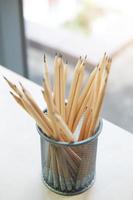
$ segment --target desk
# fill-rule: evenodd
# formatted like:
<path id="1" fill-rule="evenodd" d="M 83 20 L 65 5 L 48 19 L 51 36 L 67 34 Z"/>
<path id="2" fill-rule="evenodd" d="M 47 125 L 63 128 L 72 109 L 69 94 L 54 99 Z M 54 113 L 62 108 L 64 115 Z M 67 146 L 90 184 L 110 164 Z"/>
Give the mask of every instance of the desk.
<path id="1" fill-rule="evenodd" d="M 57 200 L 69 199 L 74 200 L 133 200 L 133 135 L 113 124 L 103 119 L 103 129 L 99 138 L 97 162 L 96 179 L 93 187 L 87 191 L 79 195 L 71 197 L 64 197 L 56 194 L 48 190 L 41 181 L 40 140 L 35 127 L 35 123 L 16 103 L 9 93 L 9 88 L 1 75 L 0 76 L 0 147 L 0 200 Z M 40 105 L 41 108 L 44 108 L 45 104 L 41 95 L 40 89 L 41 88 L 34 83 L 0 66 L 0 74 L 2 74 L 14 82 L 21 81 L 27 88 L 31 90 Z"/>

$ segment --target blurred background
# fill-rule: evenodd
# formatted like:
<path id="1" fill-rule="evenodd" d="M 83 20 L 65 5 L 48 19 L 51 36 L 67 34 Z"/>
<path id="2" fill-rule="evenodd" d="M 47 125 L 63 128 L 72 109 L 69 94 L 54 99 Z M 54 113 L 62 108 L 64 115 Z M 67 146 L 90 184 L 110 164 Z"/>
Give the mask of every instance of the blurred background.
<path id="1" fill-rule="evenodd" d="M 103 0 L 25 0 L 21 1 L 17 0 L 0 0 L 0 64 L 26 77 L 39 84 L 42 82 L 43 68 L 43 55 L 46 54 L 49 65 L 49 71 L 51 80 L 52 80 L 53 70 L 53 64 L 55 53 L 60 52 L 68 63 L 69 69 L 67 81 L 67 92 L 68 92 L 73 73 L 73 68 L 76 63 L 79 56 L 87 55 L 88 65 L 87 63 L 86 77 L 91 70 L 98 64 L 99 60 L 106 51 L 113 59 L 112 66 L 103 111 L 103 117 L 123 128 L 133 132 L 133 27 L 132 23 L 133 19 L 133 14 L 132 10 L 133 4 L 132 0 L 113 0 L 109 1 Z"/>

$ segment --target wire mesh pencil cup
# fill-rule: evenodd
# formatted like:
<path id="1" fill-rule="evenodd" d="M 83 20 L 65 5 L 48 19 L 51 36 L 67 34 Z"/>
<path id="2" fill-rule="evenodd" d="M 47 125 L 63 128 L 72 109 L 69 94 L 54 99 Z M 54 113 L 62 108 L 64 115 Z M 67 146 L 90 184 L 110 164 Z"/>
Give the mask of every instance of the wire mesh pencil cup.
<path id="1" fill-rule="evenodd" d="M 100 134 L 102 127 L 102 121 L 100 121 L 99 126 L 95 134 L 87 139 L 82 141 L 71 143 L 63 142 L 54 140 L 45 135 L 37 125 L 37 129 L 40 135 L 41 149 L 42 176 L 44 184 L 51 190 L 59 194 L 66 195 L 73 195 L 81 193 L 89 188 L 93 185 L 95 176 L 96 159 L 98 135 Z"/>

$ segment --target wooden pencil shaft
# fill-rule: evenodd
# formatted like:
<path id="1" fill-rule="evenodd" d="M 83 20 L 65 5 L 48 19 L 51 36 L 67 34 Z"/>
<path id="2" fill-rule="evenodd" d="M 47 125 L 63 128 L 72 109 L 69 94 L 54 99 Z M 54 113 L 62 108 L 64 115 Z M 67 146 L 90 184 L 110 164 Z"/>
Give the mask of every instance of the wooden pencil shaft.
<path id="1" fill-rule="evenodd" d="M 55 65 L 55 95 L 54 93 L 55 97 L 55 103 L 60 114 L 60 71 L 61 61 L 61 57 L 57 57 Z"/>
<path id="2" fill-rule="evenodd" d="M 50 79 L 49 78 L 48 67 L 47 62 L 44 54 L 44 77 L 46 81 L 47 81 L 50 88 L 51 89 Z"/>
<path id="3" fill-rule="evenodd" d="M 44 162 L 42 167 L 43 171 L 43 176 L 45 181 L 48 182 L 49 174 L 49 173 L 51 162 L 50 148 L 50 145 L 48 145 L 48 149 L 47 158 L 45 164 Z"/>
<path id="4" fill-rule="evenodd" d="M 49 117 L 54 111 L 53 104 L 52 106 L 50 100 L 49 102 L 49 97 L 46 91 L 46 89 L 44 93 L 44 91 L 42 92 L 45 100 L 47 104 L 48 109 L 47 110 Z"/>
<path id="5" fill-rule="evenodd" d="M 92 83 L 87 94 L 82 103 L 83 104 L 81 104 L 76 116 L 75 117 L 73 125 L 72 132 L 74 132 L 82 116 L 82 115 L 86 108 L 89 100 L 90 98 L 91 93 L 94 85 L 93 81 Z"/>
<path id="6" fill-rule="evenodd" d="M 98 66 L 97 81 L 96 79 L 97 83 L 96 82 L 97 86 L 96 88 L 98 90 L 96 92 L 97 96 L 98 96 L 100 89 L 102 79 L 104 75 L 106 66 L 108 62 L 108 58 L 104 56 L 101 62 Z"/>
<path id="7" fill-rule="evenodd" d="M 21 99 L 23 103 L 26 108 L 31 114 L 35 120 L 36 120 L 38 125 L 41 125 L 41 127 L 40 127 L 44 132 L 45 133 L 49 135 L 50 137 L 51 133 L 51 130 L 47 125 L 42 119 L 35 109 L 34 108 L 27 100 L 27 98 L 26 100 L 23 96 Z"/>
<path id="8" fill-rule="evenodd" d="M 53 178 L 54 188 L 58 188 L 59 187 L 59 183 L 58 176 L 59 178 L 58 174 L 58 170 L 57 166 L 56 157 L 55 158 L 56 154 L 56 148 L 51 145 L 50 148 L 51 154 L 51 158 L 52 170 Z"/>
<path id="9" fill-rule="evenodd" d="M 66 107 L 66 118 L 67 116 L 66 120 L 67 124 L 68 122 L 71 109 L 74 96 L 75 88 L 77 83 L 78 75 L 77 73 L 75 76 L 75 81 L 72 86 L 74 87 L 71 87 L 70 92 L 70 96 L 69 94 L 68 101 Z"/>
<path id="10" fill-rule="evenodd" d="M 48 99 L 45 91 L 43 90 L 41 91 L 44 99 L 45 102 L 46 100 L 46 103 L 49 102 L 49 99 Z M 57 109 L 54 103 L 54 99 L 52 98 L 53 106 L 54 109 L 53 110 L 59 114 Z M 47 115 L 49 112 L 47 108 L 47 110 Z M 51 96 L 53 97 L 53 95 Z"/>
<path id="11" fill-rule="evenodd" d="M 62 69 L 61 61 L 60 59 L 59 65 L 59 70 L 58 68 L 59 73 L 58 71 L 59 74 L 58 87 L 59 103 L 59 112 L 61 115 L 62 102 L 61 103 L 62 97 L 62 86 L 61 79 L 62 79 L 61 75 L 63 70 Z M 59 59 L 61 58 L 57 58 Z"/>
<path id="12" fill-rule="evenodd" d="M 10 87 L 17 95 L 21 96 L 22 94 L 22 93 L 15 84 L 14 84 L 10 81 L 4 76 L 3 76 L 6 81 Z"/>
<path id="13" fill-rule="evenodd" d="M 88 100 L 88 105 L 86 106 L 88 106 L 85 112 L 85 114 L 81 129 L 79 139 L 79 141 L 84 139 L 86 135 L 86 131 L 88 131 L 87 128 L 87 124 L 90 123 L 90 118 L 91 120 L 90 115 L 92 111 L 92 103 L 94 94 L 93 90 L 94 86 L 94 84 L 91 91 L 90 89 L 90 97 L 89 95 L 90 98 Z"/>
<path id="14" fill-rule="evenodd" d="M 62 130 L 64 134 L 67 138 L 69 141 L 69 142 L 73 142 L 74 140 L 73 136 L 69 128 L 68 128 L 66 124 L 61 117 L 61 116 L 56 113 L 54 115 L 56 119 L 58 124 Z"/>
<path id="15" fill-rule="evenodd" d="M 62 153 L 62 148 L 59 152 L 59 149 L 58 150 L 59 153 L 58 156 L 60 163 L 62 163 L 61 167 L 62 165 L 62 169 L 65 182 L 66 187 L 68 191 L 72 189 L 71 180 L 70 182 L 71 177 L 70 172 L 68 170 L 68 163 L 66 162 L 66 158 L 63 152 Z"/>
<path id="16" fill-rule="evenodd" d="M 64 69 L 63 82 L 64 85 L 63 86 L 64 100 L 64 120 L 66 123 L 66 96 L 65 96 L 67 81 L 67 66 L 65 66 Z"/>
<path id="17" fill-rule="evenodd" d="M 47 126 L 47 125 L 43 123 L 45 122 L 41 122 L 38 120 L 39 116 L 34 113 L 33 115 L 34 110 L 33 112 L 33 107 L 30 106 L 30 105 L 25 98 L 25 97 L 24 93 L 19 90 L 16 86 L 16 85 L 13 84 L 9 81 L 8 81 L 11 88 L 13 89 L 14 89 L 15 92 L 19 95 L 21 100 L 21 104 L 23 104 L 23 106 L 28 113 L 30 113 L 30 114 L 33 118 L 37 120 L 38 126 L 39 124 L 42 129 L 43 130 L 44 130 L 43 126 L 44 124 L 45 130 L 47 130 L 49 135 L 50 135 L 51 130 L 47 129 Z M 12 87 L 12 85 L 14 85 L 13 88 Z"/>
<path id="18" fill-rule="evenodd" d="M 101 88 L 99 87 L 103 87 L 101 85 L 103 74 L 105 70 L 105 66 L 101 66 L 105 64 L 104 62 L 106 61 L 106 64 L 108 64 L 106 59 L 104 57 L 102 63 L 100 66 L 102 68 L 98 68 L 98 71 L 97 76 L 95 80 L 96 87 L 95 90 L 95 97 L 93 103 L 93 110 L 95 106 L 96 108 L 96 104 L 94 102 L 98 97 L 98 93 L 99 93 Z M 85 138 L 83 139 L 87 138 L 87 131 L 90 129 L 94 129 L 90 127 L 89 127 L 92 122 L 91 123 L 92 120 L 92 116 L 91 118 L 91 122 L 89 119 L 87 123 L 87 119 L 86 121 L 86 125 L 84 123 L 84 129 L 86 127 L 85 132 L 83 128 L 81 129 L 83 133 L 84 131 L 85 135 Z M 93 123 L 96 121 L 95 119 Z M 83 134 L 82 132 L 81 136 Z M 81 137 L 80 138 L 81 140 Z"/>
<path id="19" fill-rule="evenodd" d="M 96 116 L 95 124 L 94 131 L 96 130 L 97 126 L 99 123 L 99 117 L 101 110 L 103 102 L 104 96 L 105 96 L 105 92 L 107 85 L 107 81 L 105 81 L 105 83 L 103 91 L 101 95 L 101 100 L 100 101 L 98 110 Z"/>
<path id="20" fill-rule="evenodd" d="M 84 88 L 82 93 L 81 94 L 79 98 L 77 109 L 77 110 L 81 107 L 82 103 L 88 92 L 90 88 L 96 74 L 97 68 L 94 68 L 94 69 L 91 73 L 89 77 L 88 82 Z"/>
<path id="21" fill-rule="evenodd" d="M 54 61 L 54 96 L 56 92 L 56 87 L 55 89 L 56 83 L 56 70 L 57 62 L 57 58 L 58 58 L 56 54 Z"/>
<path id="22" fill-rule="evenodd" d="M 11 92 L 12 95 L 16 101 L 28 114 L 38 122 L 39 127 L 43 130 L 44 130 L 44 129 L 41 123 L 37 120 L 36 119 L 32 113 L 26 108 L 22 100 L 15 95 Z M 48 136 L 50 136 L 49 133 Z"/>
<path id="23" fill-rule="evenodd" d="M 52 104 L 50 101 L 50 99 L 46 93 L 46 92 L 45 90 L 44 97 L 47 103 L 48 109 L 48 114 L 52 122 L 53 137 L 56 139 L 58 139 L 58 130 L 55 119 L 53 115 L 54 112 L 53 107 L 51 104 Z"/>
<path id="24" fill-rule="evenodd" d="M 90 100 L 88 108 L 86 111 L 86 115 L 87 121 L 86 119 L 86 124 L 84 132 L 84 139 L 87 138 L 88 133 L 89 129 L 90 126 L 93 119 L 94 112 L 95 108 L 96 101 L 94 99 L 95 96 L 93 95 L 95 95 L 93 91 L 91 98 L 90 99 Z"/>
<path id="25" fill-rule="evenodd" d="M 66 121 L 68 122 L 69 115 L 71 107 L 71 105 L 73 101 L 74 94 L 77 81 L 79 73 L 79 69 L 81 65 L 82 62 L 81 59 L 79 59 L 75 68 L 74 75 L 74 77 L 72 81 L 69 95 L 68 100 L 67 106 L 67 110 L 66 117 L 67 115 Z"/>
<path id="26" fill-rule="evenodd" d="M 108 63 L 106 67 L 107 72 L 109 75 L 111 64 L 112 60 L 109 58 Z"/>
<path id="27" fill-rule="evenodd" d="M 100 81 L 101 77 L 100 76 L 100 72 L 97 68 L 97 72 L 94 80 L 93 91 L 93 98 L 92 105 L 92 109 L 94 109 L 98 96 L 99 92 L 100 84 L 101 86 Z"/>
<path id="28" fill-rule="evenodd" d="M 59 157 L 59 153 L 57 150 L 56 154 L 57 166 L 59 177 L 60 187 L 63 192 L 66 188 L 65 181 L 62 168 L 62 163 L 60 163 Z"/>
<path id="29" fill-rule="evenodd" d="M 75 113 L 76 110 L 78 99 L 81 87 L 82 82 L 83 80 L 84 70 L 84 66 L 83 66 L 78 77 L 76 87 L 74 92 L 74 96 L 73 101 L 71 105 L 71 108 L 69 116 L 68 125 L 71 130 L 72 130 L 72 127 L 76 112 Z"/>
<path id="30" fill-rule="evenodd" d="M 17 95 L 10 91 L 10 93 L 19 105 L 25 110 L 27 109 L 25 108 L 23 103 L 20 98 L 20 97 L 17 96 Z"/>
<path id="31" fill-rule="evenodd" d="M 87 177 L 89 175 L 87 169 L 88 165 L 88 159 L 90 162 L 89 161 L 90 166 L 92 164 L 90 163 L 91 161 L 89 157 L 91 156 L 86 157 L 88 156 L 84 156 L 86 155 L 86 151 L 89 155 L 88 146 L 83 146 L 82 151 L 82 162 L 81 162 L 79 167 L 78 172 L 76 179 L 76 189 L 80 189 L 78 188 L 85 186 L 83 185 L 85 181 L 85 184 L 88 182 Z"/>
<path id="32" fill-rule="evenodd" d="M 89 114 L 88 112 L 89 116 L 89 120 L 87 120 L 85 128 L 84 133 L 83 139 L 87 139 L 88 138 L 88 134 L 92 120 L 93 120 L 93 114 L 94 116 L 93 111 L 92 109 Z"/>
<path id="33" fill-rule="evenodd" d="M 97 98 L 98 98 L 100 99 L 96 101 L 98 102 L 97 105 L 95 103 L 95 112 L 98 112 L 96 113 L 98 114 L 94 113 L 94 119 L 91 124 L 89 128 L 89 135 L 93 133 L 90 132 L 94 132 L 94 127 L 96 127 L 96 123 L 98 116 L 99 111 L 100 113 L 101 105 L 103 100 L 102 95 L 105 95 L 103 94 L 105 89 L 103 85 L 102 87 L 103 72 L 104 74 L 105 68 L 106 66 L 102 66 L 101 64 L 101 68 L 102 74 L 101 73 L 100 75 L 100 71 L 98 75 L 100 76 L 101 75 L 101 76 L 98 82 L 97 81 L 97 86 L 98 84 L 99 88 L 97 88 L 96 92 Z M 102 64 L 104 65 L 105 63 L 104 62 L 106 62 L 107 65 L 108 63 L 106 59 L 105 59 L 103 63 Z M 102 89 L 104 91 L 102 92 L 100 93 L 102 94 L 99 94 Z"/>
<path id="34" fill-rule="evenodd" d="M 89 136 L 93 134 L 96 127 L 95 128 L 96 124 L 97 121 L 98 117 L 98 116 L 100 112 L 101 107 L 103 100 L 105 92 L 106 84 L 106 82 L 103 86 L 103 88 L 100 95 L 99 96 L 99 100 L 98 98 L 96 109 L 95 107 L 94 119 L 91 124 L 89 132 Z"/>
<path id="35" fill-rule="evenodd" d="M 47 180 L 48 184 L 52 185 L 51 184 L 53 185 L 53 178 L 52 167 L 52 163 L 50 158 L 50 167 L 49 168 Z M 50 155 L 50 157 L 51 157 L 51 156 Z"/>
<path id="36" fill-rule="evenodd" d="M 70 153 L 69 153 L 64 149 L 62 149 L 62 151 L 68 163 L 74 170 L 75 171 L 79 170 L 78 169 L 78 167 L 75 162 L 72 158 Z"/>
<path id="37" fill-rule="evenodd" d="M 28 91 L 21 85 L 22 88 L 25 96 L 30 103 L 34 108 L 36 111 L 40 116 L 45 123 L 46 123 L 50 130 L 51 128 L 52 130 L 52 123 L 51 125 L 50 120 L 48 120 L 37 104 L 33 98 L 32 97 L 30 93 L 28 92 L 30 91 Z"/>
<path id="38" fill-rule="evenodd" d="M 60 69 L 59 74 L 60 72 L 60 112 L 63 119 L 65 120 L 65 83 L 64 80 L 65 82 L 64 74 L 65 76 L 64 71 L 64 64 L 62 59 Z"/>
<path id="39" fill-rule="evenodd" d="M 88 124 L 86 134 L 85 138 L 86 138 L 92 135 L 93 130 L 95 125 L 95 120 L 96 122 L 95 117 L 96 119 L 96 114 L 97 110 L 96 105 L 99 103 L 99 98 L 97 101 L 98 103 L 94 105 L 96 106 L 95 107 L 93 106 L 94 109 L 93 118 L 92 117 L 90 122 L 88 122 L 89 126 Z"/>
<path id="40" fill-rule="evenodd" d="M 66 150 L 69 155 L 70 155 L 74 162 L 75 162 L 76 166 L 79 166 L 79 164 L 81 161 L 81 159 L 78 154 L 74 152 L 72 148 L 68 147 L 70 148 L 63 149 Z"/>

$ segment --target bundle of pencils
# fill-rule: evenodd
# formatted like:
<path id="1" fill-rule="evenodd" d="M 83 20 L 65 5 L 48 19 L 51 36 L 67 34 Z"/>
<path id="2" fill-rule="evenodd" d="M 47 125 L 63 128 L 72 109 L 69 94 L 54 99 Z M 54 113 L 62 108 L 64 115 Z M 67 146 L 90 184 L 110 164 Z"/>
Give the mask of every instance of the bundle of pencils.
<path id="1" fill-rule="evenodd" d="M 50 82 L 46 57 L 44 55 L 44 77 L 43 81 L 42 94 L 44 99 L 47 104 L 47 113 L 44 113 L 34 99 L 29 91 L 24 87 L 22 83 L 17 86 L 5 77 L 4 78 L 7 82 L 11 89 L 10 93 L 16 101 L 31 117 L 35 119 L 42 132 L 52 139 L 70 143 L 77 142 L 88 138 L 95 134 L 97 128 L 99 124 L 100 115 L 104 96 L 111 64 L 111 59 L 105 54 L 100 62 L 89 75 L 88 80 L 83 88 L 83 80 L 85 71 L 86 59 L 80 57 L 78 61 L 74 70 L 73 80 L 72 81 L 68 98 L 66 98 L 65 91 L 66 87 L 67 73 L 67 64 L 64 63 L 61 55 L 56 55 L 54 62 L 54 86 L 53 90 Z M 62 191 L 71 191 L 73 188 L 78 189 L 84 185 L 79 182 L 80 172 L 84 169 L 85 171 L 84 165 L 88 169 L 86 165 L 88 161 L 84 159 L 82 155 L 86 149 L 82 148 L 75 149 L 70 147 L 59 147 L 49 144 L 48 157 L 46 164 L 46 168 L 44 173 L 44 177 L 46 182 L 53 187 Z M 81 128 L 78 132 L 77 127 L 82 121 Z"/>

